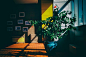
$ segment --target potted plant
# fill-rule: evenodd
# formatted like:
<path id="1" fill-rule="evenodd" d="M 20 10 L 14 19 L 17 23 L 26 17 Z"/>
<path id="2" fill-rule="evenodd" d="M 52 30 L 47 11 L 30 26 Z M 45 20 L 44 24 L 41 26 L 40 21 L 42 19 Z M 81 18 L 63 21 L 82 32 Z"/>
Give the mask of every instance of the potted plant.
<path id="1" fill-rule="evenodd" d="M 35 21 L 31 20 L 30 19 L 31 24 L 37 27 L 37 35 L 40 36 L 38 35 L 43 35 L 43 38 L 46 38 L 45 42 L 45 46 L 49 46 L 47 45 L 50 44 L 52 45 L 48 45 L 51 47 L 52 46 L 55 46 L 53 47 L 52 48 L 47 51 L 48 52 L 50 50 L 52 50 L 56 45 L 57 47 L 56 41 L 55 43 L 54 38 L 58 39 L 57 38 L 60 40 L 64 34 L 65 35 L 67 34 L 65 32 L 69 30 L 74 29 L 73 25 L 74 27 L 74 24 L 75 20 L 76 22 L 76 18 L 74 17 L 71 18 L 66 15 L 70 14 L 69 15 L 73 12 L 65 11 L 63 11 L 59 13 L 58 12 L 58 8 L 56 8 L 55 10 L 54 8 L 53 17 L 49 17 L 45 20 L 33 20 Z M 62 27 L 62 24 L 65 25 L 63 29 Z M 46 25 L 43 27 L 42 29 L 42 25 Z M 55 45 L 53 45 L 53 44 L 54 44 Z M 46 47 L 46 48 L 47 48 L 48 47 Z"/>

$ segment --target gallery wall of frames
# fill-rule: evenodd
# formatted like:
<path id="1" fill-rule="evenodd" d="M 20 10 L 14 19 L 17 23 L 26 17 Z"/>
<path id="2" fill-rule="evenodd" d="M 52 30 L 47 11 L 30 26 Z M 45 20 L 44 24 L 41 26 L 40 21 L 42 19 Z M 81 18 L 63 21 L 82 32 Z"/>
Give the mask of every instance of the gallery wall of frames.
<path id="1" fill-rule="evenodd" d="M 28 21 L 31 20 L 41 20 L 41 9 L 40 11 L 41 7 L 40 2 L 41 3 L 39 0 L 40 3 L 39 3 L 35 4 L 37 3 L 29 4 L 15 4 L 15 3 L 9 6 L 8 12 L 10 12 L 6 14 L 8 14 L 8 18 L 6 22 L 7 22 L 7 33 L 9 33 L 13 36 L 20 36 L 24 34 L 25 32 L 26 34 L 28 30 L 31 26 L 30 22 Z"/>
<path id="2" fill-rule="evenodd" d="M 18 12 L 18 14 L 11 14 L 9 15 L 10 18 L 9 18 L 9 20 L 7 21 L 7 32 L 11 34 L 10 36 L 12 40 L 11 40 L 13 43 L 20 43 L 21 42 L 22 43 L 23 42 L 24 43 L 25 42 L 25 38 L 27 38 L 28 37 L 28 30 L 30 27 L 31 26 L 31 23 L 29 22 L 30 21 L 25 19 L 25 12 Z M 22 38 L 22 40 L 18 40 Z M 17 17 L 16 16 L 17 16 Z M 26 34 L 26 35 L 25 34 Z M 23 38 L 22 37 L 23 37 Z M 22 41 L 23 40 L 23 41 Z"/>
<path id="3" fill-rule="evenodd" d="M 23 36 L 26 43 L 27 38 L 28 40 L 29 34 L 34 33 L 36 33 L 34 31 L 34 27 L 32 27 L 30 22 L 28 21 L 31 20 L 41 20 L 41 9 L 40 11 L 41 7 L 41 4 L 40 6 L 41 2 L 39 0 L 39 3 L 25 4 L 15 4 L 14 2 L 10 2 L 10 4 L 9 4 L 7 9 L 9 10 L 5 10 L 6 16 L 8 17 L 5 18 L 6 20 L 5 24 L 6 22 L 6 27 L 5 25 L 6 29 L 5 27 L 6 31 L 6 37 L 10 38 L 9 39 L 9 42 L 13 42 L 11 43 L 16 42 L 21 38 L 22 39 L 21 37 Z"/>
<path id="4" fill-rule="evenodd" d="M 23 20 L 24 17 L 25 17 L 25 12 L 19 12 L 19 19 L 18 20 L 16 20 L 16 14 L 10 14 L 10 19 L 15 19 L 15 20 L 10 20 L 10 21 L 7 21 L 7 25 L 9 26 L 7 27 L 7 31 L 12 31 L 15 30 L 16 31 L 28 32 L 28 26 L 30 26 L 32 24 L 28 20 Z M 15 28 L 13 28 L 13 24 L 15 24 L 15 22 L 16 22 L 17 26 L 15 26 Z M 25 25 L 25 27 L 22 27 L 22 25 Z M 21 18 L 22 17 L 22 19 Z M 16 20 L 16 21 L 15 20 Z"/>

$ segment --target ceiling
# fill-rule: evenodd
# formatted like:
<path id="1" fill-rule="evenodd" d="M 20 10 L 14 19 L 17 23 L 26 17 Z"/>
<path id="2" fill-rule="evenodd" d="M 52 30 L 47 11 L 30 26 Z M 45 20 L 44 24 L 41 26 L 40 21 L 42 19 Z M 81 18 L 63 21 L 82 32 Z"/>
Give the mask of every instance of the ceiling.
<path id="1" fill-rule="evenodd" d="M 17 4 L 27 4 L 34 3 L 38 3 L 38 0 L 15 0 L 13 1 Z"/>

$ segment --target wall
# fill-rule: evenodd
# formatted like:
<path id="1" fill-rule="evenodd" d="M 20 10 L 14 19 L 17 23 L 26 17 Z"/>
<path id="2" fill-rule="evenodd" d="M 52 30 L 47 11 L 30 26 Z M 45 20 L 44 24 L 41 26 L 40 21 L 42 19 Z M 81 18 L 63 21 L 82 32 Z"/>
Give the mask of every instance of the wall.
<path id="1" fill-rule="evenodd" d="M 35 27 L 31 27 L 31 25 L 25 25 L 25 21 L 32 20 L 41 20 L 41 12 L 40 8 L 41 10 L 40 3 L 42 2 L 38 1 L 38 3 L 26 4 L 15 4 L 14 1 L 9 1 L 8 3 L 10 4 L 6 6 L 10 7 L 8 9 L 8 13 L 7 14 L 8 18 L 7 18 L 6 22 L 9 21 L 13 21 L 13 25 L 8 25 L 5 27 L 13 27 L 13 31 L 7 31 L 8 36 L 12 39 L 10 40 L 14 42 L 21 42 L 19 43 L 24 42 L 25 42 L 25 39 L 27 39 L 30 33 L 35 33 L 35 29 L 33 29 Z M 19 17 L 19 12 L 25 12 L 25 17 Z M 11 19 L 10 16 L 10 14 L 16 14 L 16 18 L 15 19 Z M 15 26 L 21 26 L 21 30 L 20 31 L 16 31 L 15 28 Z M 23 32 L 23 27 L 28 27 L 28 32 Z M 21 20 L 19 19 L 23 19 L 23 24 L 18 24 L 18 20 Z M 29 27 L 30 28 L 33 28 L 31 29 L 33 30 L 30 29 L 32 31 L 29 31 Z M 10 35 L 9 36 L 9 34 L 10 34 Z M 23 37 L 23 38 L 22 39 L 22 37 Z M 14 41 L 14 40 L 15 40 L 16 41 Z"/>
<path id="2" fill-rule="evenodd" d="M 65 35 L 63 35 L 61 39 L 57 41 L 57 44 L 56 51 L 61 52 L 69 52 L 69 46 L 70 40 L 69 42 L 70 37 L 69 39 L 70 35 L 69 31 L 64 32 L 69 34 Z"/>
<path id="3" fill-rule="evenodd" d="M 84 25 L 86 24 L 86 16 L 85 18 L 86 12 L 85 14 L 86 10 L 85 5 L 86 5 L 85 3 L 86 1 L 84 0 L 74 0 L 74 12 L 77 22 L 76 20 L 75 26 L 79 26 Z"/>
<path id="4" fill-rule="evenodd" d="M 53 15 L 53 0 L 41 0 L 41 20 L 46 20 L 46 18 L 54 16 Z M 42 27 L 44 26 L 43 24 Z"/>
<path id="5" fill-rule="evenodd" d="M 85 36 L 86 29 L 86 25 L 84 25 L 76 27 L 76 30 L 74 30 L 70 31 L 71 35 L 70 33 L 70 43 L 73 44 L 81 46 L 85 46 L 86 44 L 85 45 L 86 41 L 86 34 Z"/>
<path id="6" fill-rule="evenodd" d="M 69 43 L 71 45 L 72 44 L 75 48 L 77 52 L 83 53 L 85 53 L 80 51 L 84 51 L 86 47 L 86 25 L 84 25 L 76 27 L 76 30 L 72 30 L 65 32 L 69 34 L 65 36 L 64 34 L 63 37 L 59 40 L 57 42 L 57 46 L 55 50 L 56 51 L 60 52 L 58 51 L 63 52 L 69 52 Z M 73 47 L 73 49 L 74 49 L 74 48 Z M 72 49 L 72 51 L 73 51 L 73 50 Z"/>
<path id="7" fill-rule="evenodd" d="M 1 8 L 0 13 L 1 11 L 0 20 L 1 18 L 0 24 L 1 28 L 0 26 L 0 48 L 2 48 L 11 44 L 11 38 L 12 37 L 8 36 L 12 34 L 10 32 L 9 34 L 5 31 L 7 31 L 7 26 L 6 28 L 7 24 L 6 22 L 8 18 L 8 15 L 9 11 L 8 13 L 9 9 L 7 8 L 11 8 L 9 6 L 9 2 L 6 0 L 7 1 L 3 0 L 5 1 L 2 0 L 1 3 Z"/>
<path id="8" fill-rule="evenodd" d="M 81 56 L 85 56 L 86 57 L 85 53 L 86 49 L 86 25 L 84 25 L 76 27 L 76 30 L 73 30 L 69 33 L 71 33 L 70 38 L 70 44 L 69 47 L 70 45 L 69 50 L 71 53 L 72 54 L 77 55 L 77 57 Z M 74 57 L 74 56 L 73 55 L 73 57 Z"/>

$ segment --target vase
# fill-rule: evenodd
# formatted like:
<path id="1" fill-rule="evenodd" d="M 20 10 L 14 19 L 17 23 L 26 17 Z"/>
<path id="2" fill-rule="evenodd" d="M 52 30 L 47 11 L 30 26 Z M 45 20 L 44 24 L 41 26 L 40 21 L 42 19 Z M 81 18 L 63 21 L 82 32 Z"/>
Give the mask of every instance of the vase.
<path id="1" fill-rule="evenodd" d="M 44 41 L 44 43 L 45 49 L 48 55 L 50 55 L 52 52 L 55 47 L 56 49 L 57 44 L 57 41 Z"/>

